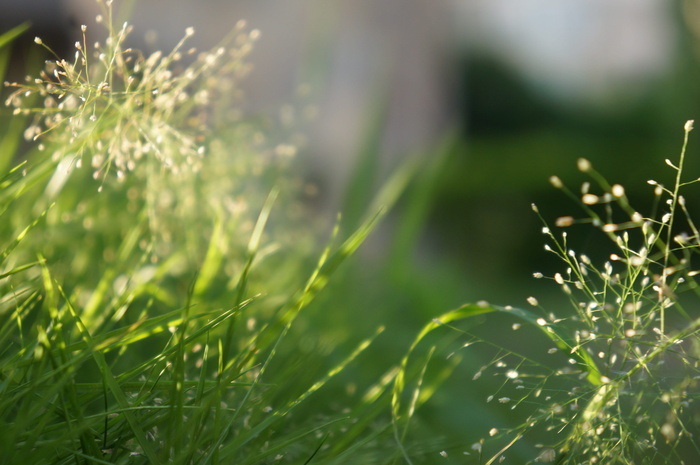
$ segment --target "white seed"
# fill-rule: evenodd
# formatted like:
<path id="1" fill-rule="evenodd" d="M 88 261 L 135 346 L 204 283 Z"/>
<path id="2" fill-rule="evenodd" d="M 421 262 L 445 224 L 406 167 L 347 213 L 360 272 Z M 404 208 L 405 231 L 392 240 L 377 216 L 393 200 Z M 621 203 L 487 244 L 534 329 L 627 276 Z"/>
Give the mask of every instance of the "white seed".
<path id="1" fill-rule="evenodd" d="M 562 216 L 564 217 L 560 217 L 555 220 L 555 225 L 558 227 L 566 227 L 571 226 L 574 222 L 574 218 L 571 216 Z"/>
<path id="2" fill-rule="evenodd" d="M 593 205 L 597 203 L 599 199 L 597 195 L 591 194 L 584 194 L 582 197 L 582 202 L 587 205 Z"/>
<path id="3" fill-rule="evenodd" d="M 591 165 L 590 161 L 584 158 L 579 158 L 577 162 L 577 166 L 580 171 L 582 172 L 586 172 L 590 170 L 591 169 Z"/>
<path id="4" fill-rule="evenodd" d="M 549 179 L 550 185 L 551 183 L 553 187 L 558 188 L 558 189 L 563 187 L 563 183 L 559 177 L 557 176 L 551 176 Z"/>

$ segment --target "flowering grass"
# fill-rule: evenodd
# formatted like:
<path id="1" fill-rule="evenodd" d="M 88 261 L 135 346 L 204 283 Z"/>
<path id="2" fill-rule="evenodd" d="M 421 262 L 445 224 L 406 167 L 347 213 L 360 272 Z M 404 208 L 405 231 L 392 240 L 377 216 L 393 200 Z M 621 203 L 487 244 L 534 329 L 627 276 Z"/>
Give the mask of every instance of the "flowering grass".
<path id="1" fill-rule="evenodd" d="M 680 160 L 666 162 L 673 174 L 669 187 L 651 180 L 653 204 L 648 214 L 633 208 L 622 185 L 609 183 L 584 159 L 578 168 L 591 178 L 574 193 L 556 176 L 549 181 L 581 207 L 583 214 L 560 216 L 550 227 L 541 215 L 547 250 L 562 261 L 565 269 L 548 277 L 571 303 L 571 310 L 547 311 L 535 296 L 527 299 L 529 308 L 500 307 L 484 302 L 466 305 L 431 320 L 392 362 L 376 347 L 385 327 L 355 335 L 356 347 L 346 350 L 304 318 L 309 306 L 322 305 L 327 314 L 349 305 L 341 292 L 316 299 L 358 248 L 395 202 L 417 169 L 405 164 L 387 183 L 361 218 L 354 210 L 349 221 L 358 228 L 346 234 L 338 223 L 327 238 L 301 201 L 305 183 L 293 173 L 299 138 L 287 129 L 285 139 L 242 115 L 240 83 L 251 71 L 247 59 L 261 33 L 241 21 L 215 49 L 201 52 L 188 46 L 191 28 L 172 51 L 147 54 L 125 46 L 131 26 L 114 24 L 112 1 L 98 1 L 103 10 L 98 20 L 109 32 L 104 43 L 93 43 L 86 27 L 71 59 L 53 56 L 38 75 L 7 84 L 0 150 L 0 455 L 9 463 L 368 463 L 429 463 L 690 464 L 699 455 L 697 403 L 700 317 L 696 309 L 698 232 L 685 197 L 696 181 L 683 173 L 691 122 L 687 122 Z M 482 433 L 453 443 L 436 437 L 414 417 L 463 359 L 478 359 L 469 392 L 485 392 L 483 418 L 473 418 Z M 391 261 L 403 293 L 410 296 L 406 245 L 417 240 L 439 163 L 426 171 L 400 219 Z M 608 259 L 597 264 L 598 249 L 587 254 L 572 250 L 568 238 L 582 228 L 593 228 L 609 240 Z M 353 376 L 369 358 L 383 374 L 359 385 Z M 0 75 L 6 70 L 8 46 L 24 27 L 0 35 Z M 484 331 L 475 323 L 495 319 L 497 331 Z M 449 399 L 458 409 L 468 399 Z M 49 44 L 34 40 L 52 54 Z"/>
<path id="2" fill-rule="evenodd" d="M 500 307 L 483 302 L 443 314 L 425 328 L 415 343 L 430 332 L 445 326 L 468 338 L 455 353 L 470 351 L 476 345 L 487 362 L 474 373 L 473 382 L 479 384 L 486 375 L 496 379 L 496 390 L 485 399 L 502 417 L 463 453 L 475 463 L 514 463 L 601 464 L 691 464 L 700 456 L 698 397 L 700 377 L 700 315 L 697 308 L 698 243 L 700 234 L 690 214 L 685 192 L 691 193 L 698 178 L 688 178 L 683 169 L 693 120 L 687 122 L 679 161 L 665 160 L 673 175 L 669 188 L 652 179 L 653 201 L 650 213 L 642 214 L 630 204 L 623 186 L 609 183 L 583 158 L 577 165 L 592 181 L 583 183 L 579 193 L 569 190 L 556 175 L 549 182 L 582 207 L 583 215 L 560 216 L 550 228 L 534 204 L 533 209 L 544 223 L 545 250 L 557 256 L 566 268 L 548 278 L 537 271 L 534 278 L 549 279 L 563 291 L 572 309 L 547 312 L 535 296 L 526 299 L 532 308 Z M 609 259 L 598 265 L 586 254 L 570 249 L 567 229 L 579 225 L 594 228 L 610 241 Z M 456 327 L 454 322 L 480 315 L 498 313 L 510 318 L 516 341 L 529 341 L 525 346 Z"/>
<path id="3" fill-rule="evenodd" d="M 0 152 L 0 364 L 0 455 L 9 463 L 390 463 L 402 455 L 401 446 L 392 440 L 389 403 L 396 368 L 388 366 L 386 376 L 360 388 L 367 391 L 349 403 L 338 405 L 337 386 L 324 396 L 323 391 L 370 346 L 383 327 L 364 335 L 355 349 L 343 354 L 331 346 L 332 365 L 324 352 L 314 350 L 319 334 L 294 332 L 295 323 L 337 270 L 356 250 L 401 193 L 415 167 L 406 165 L 388 181 L 355 231 L 343 238 L 337 225 L 322 250 L 314 246 L 320 239 L 313 219 L 299 200 L 303 185 L 290 166 L 297 149 L 295 139 L 279 140 L 248 120 L 239 112 L 240 82 L 251 69 L 245 60 L 260 32 L 242 22 L 212 51 L 200 52 L 187 46 L 192 28 L 171 52 L 146 54 L 124 46 L 131 26 L 114 26 L 112 1 L 105 1 L 97 21 L 109 30 L 104 43 L 91 43 L 86 26 L 71 59 L 53 56 L 38 76 L 7 84 L 6 106 L 12 112 L 0 146 L 14 149 Z M 18 30 L 4 34 L 0 40 L 3 54 Z M 49 44 L 36 37 L 35 42 L 52 54 Z"/>

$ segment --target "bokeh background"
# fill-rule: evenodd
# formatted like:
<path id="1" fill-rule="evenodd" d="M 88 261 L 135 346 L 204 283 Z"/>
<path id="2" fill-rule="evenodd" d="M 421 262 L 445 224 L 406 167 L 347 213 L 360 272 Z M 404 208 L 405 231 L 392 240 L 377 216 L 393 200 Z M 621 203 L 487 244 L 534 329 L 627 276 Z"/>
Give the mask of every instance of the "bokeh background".
<path id="1" fill-rule="evenodd" d="M 608 0 L 143 0 L 114 2 L 134 26 L 133 45 L 145 50 L 170 49 L 191 25 L 197 32 L 192 42 L 200 48 L 213 47 L 241 18 L 262 32 L 251 60 L 255 69 L 245 85 L 245 113 L 263 118 L 293 119 L 302 114 L 313 114 L 311 119 L 300 118 L 291 125 L 306 138 L 299 153 L 303 176 L 317 188 L 310 202 L 331 223 L 337 211 L 346 211 L 348 229 L 390 172 L 411 156 L 424 157 L 430 179 L 421 186 L 430 194 L 419 223 L 407 234 L 401 205 L 327 294 L 335 296 L 315 305 L 309 316 L 329 341 L 350 347 L 380 324 L 388 325 L 387 336 L 379 341 L 385 360 L 399 360 L 419 328 L 433 317 L 465 302 L 484 300 L 497 304 L 525 305 L 525 298 L 535 294 L 546 307 L 557 313 L 564 301 L 557 286 L 531 278 L 534 270 L 550 275 L 559 270 L 557 261 L 544 252 L 541 225 L 529 206 L 535 202 L 548 220 L 564 215 L 582 216 L 577 206 L 548 184 L 548 177 L 556 173 L 575 190 L 584 178 L 576 169 L 576 160 L 584 156 L 612 182 L 623 184 L 633 204 L 642 211 L 652 203 L 647 178 L 668 183 L 674 173 L 666 168 L 663 159 L 676 159 L 681 147 L 684 121 L 700 116 L 700 1 Z M 103 34 L 93 22 L 98 9 L 92 0 L 0 0 L 0 31 L 29 20 L 33 29 L 16 44 L 16 70 L 22 76 L 24 63 L 40 52 L 31 40 L 38 35 L 60 55 L 71 54 L 83 23 L 91 34 Z M 466 362 L 425 410 L 424 420 L 443 433 L 468 438 L 479 426 L 474 417 L 503 414 L 485 413 L 481 389 L 469 383 L 477 363 Z M 605 245 L 590 227 L 572 228 L 571 241 L 592 257 L 605 258 Z M 359 384 L 383 373 L 376 359 L 353 372 Z M 691 140 L 687 173 L 700 175 L 696 144 Z M 521 344 L 531 344 L 532 334 L 523 333 Z M 491 329 L 495 337 L 507 321 Z"/>

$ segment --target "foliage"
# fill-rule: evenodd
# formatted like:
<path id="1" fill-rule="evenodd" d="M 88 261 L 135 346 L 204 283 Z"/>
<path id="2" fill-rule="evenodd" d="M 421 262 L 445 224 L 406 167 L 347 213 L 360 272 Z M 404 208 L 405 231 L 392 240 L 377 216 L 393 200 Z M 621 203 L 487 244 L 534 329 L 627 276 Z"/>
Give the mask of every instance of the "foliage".
<path id="1" fill-rule="evenodd" d="M 426 326 L 419 338 L 444 325 L 469 337 L 460 351 L 477 344 L 494 357 L 474 374 L 475 382 L 488 372 L 501 380 L 486 402 L 495 401 L 504 416 L 470 447 L 478 463 L 500 463 L 511 453 L 531 463 L 585 464 L 647 464 L 690 463 L 700 452 L 697 436 L 699 421 L 697 414 L 700 343 L 700 320 L 694 300 L 699 295 L 696 270 L 699 235 L 682 191 L 689 189 L 698 179 L 686 181 L 682 175 L 692 120 L 685 124 L 685 138 L 679 162 L 665 161 L 676 172 L 670 189 L 653 180 L 647 182 L 654 187 L 654 204 L 648 217 L 631 207 L 621 184 L 610 184 L 584 159 L 579 160 L 578 169 L 590 176 L 596 187 L 585 181 L 578 195 L 567 189 L 559 177 L 553 176 L 549 181 L 583 207 L 585 217 L 561 216 L 555 221 L 556 228 L 570 228 L 577 224 L 591 225 L 611 240 L 613 251 L 602 266 L 569 248 L 567 231 L 557 235 L 546 223 L 542 231 L 550 241 L 544 248 L 565 263 L 566 270 L 551 277 L 571 302 L 572 312 L 546 312 L 534 296 L 526 299 L 536 310 L 494 306 L 484 302 L 447 313 Z M 537 333 L 545 335 L 550 347 L 534 342 L 528 349 L 457 328 L 451 322 L 488 313 L 501 313 L 517 318 L 511 329 L 524 332 L 523 322 L 540 331 L 521 335 L 518 340 L 536 340 Z M 534 278 L 545 278 L 538 271 Z"/>
<path id="2" fill-rule="evenodd" d="M 534 296 L 527 299 L 530 309 L 479 302 L 439 315 L 407 342 L 395 326 L 406 323 L 408 307 L 430 314 L 450 299 L 448 277 L 427 269 L 415 277 L 406 251 L 419 240 L 443 163 L 459 144 L 448 137 L 428 168 L 412 161 L 395 172 L 367 209 L 365 181 L 374 177 L 372 136 L 348 199 L 349 234 L 341 232 L 340 219 L 320 251 L 320 224 L 299 200 L 304 187 L 293 166 L 299 138 L 292 133 L 281 139 L 271 122 L 252 121 L 240 111 L 240 81 L 251 71 L 247 59 L 260 32 L 240 21 L 219 46 L 203 54 L 187 46 L 192 28 L 171 52 L 146 55 L 125 45 L 131 26 L 114 27 L 111 1 L 98 1 L 104 12 L 97 18 L 109 31 L 106 42 L 89 45 L 86 27 L 72 62 L 55 56 L 37 77 L 6 85 L 8 114 L 0 146 L 0 453 L 11 463 L 454 463 L 595 463 L 626 464 L 687 463 L 699 454 L 697 408 L 700 317 L 695 309 L 698 232 L 682 192 L 693 186 L 683 176 L 690 121 L 679 162 L 665 161 L 676 172 L 670 189 L 653 180 L 654 204 L 648 216 L 633 209 L 622 185 L 609 183 L 582 158 L 577 167 L 592 178 L 575 194 L 556 176 L 549 180 L 583 208 L 584 217 L 561 216 L 551 229 L 534 205 L 549 243 L 545 248 L 565 263 L 565 270 L 549 278 L 562 289 L 572 311 L 547 312 Z M 333 286 L 332 277 L 371 233 L 418 171 L 422 171 L 399 217 L 383 280 L 372 286 L 396 286 L 399 292 L 381 307 L 393 324 L 367 330 L 363 313 L 335 316 L 361 302 L 356 287 Z M 447 440 L 414 418 L 464 359 L 476 364 L 472 392 L 488 391 L 482 417 L 469 420 L 480 433 L 458 431 Z M 569 236 L 556 230 L 593 227 L 611 241 L 607 260 L 598 266 L 599 249 L 583 255 L 572 250 Z M 8 44 L 25 29 L 21 27 L 0 36 L 0 74 L 6 70 Z M 320 316 L 353 326 L 321 335 Z M 509 325 L 518 337 L 498 338 Z M 362 261 L 357 274 L 374 279 Z M 384 349 L 401 350 L 394 364 Z M 317 312 L 314 323 L 304 318 L 309 309 Z"/>
<path id="3" fill-rule="evenodd" d="M 212 51 L 201 53 L 184 45 L 193 30 L 168 54 L 157 52 L 147 56 L 124 45 L 131 26 L 114 27 L 111 1 L 106 1 L 98 20 L 109 30 L 106 42 L 89 45 L 86 26 L 72 62 L 55 56 L 38 77 L 7 85 L 11 91 L 5 101 L 14 114 L 0 145 L 7 149 L 0 154 L 0 341 L 0 452 L 9 463 L 309 463 L 387 463 L 399 456 L 398 446 L 390 440 L 389 387 L 397 369 L 392 368 L 348 406 L 314 402 L 315 397 L 369 347 L 382 328 L 370 333 L 350 352 L 340 356 L 334 346 L 332 364 L 313 350 L 317 333 L 291 331 L 299 316 L 325 286 L 337 268 L 353 254 L 398 197 L 416 167 L 408 164 L 389 180 L 355 231 L 342 240 L 337 226 L 323 251 L 315 251 L 315 222 L 299 201 L 302 184 L 289 165 L 297 150 L 294 139 L 278 141 L 238 112 L 239 82 L 250 70 L 246 58 L 260 33 L 239 22 L 229 37 Z M 0 37 L 0 47 L 19 33 L 18 29 Z M 27 127 L 18 131 L 18 119 Z"/>

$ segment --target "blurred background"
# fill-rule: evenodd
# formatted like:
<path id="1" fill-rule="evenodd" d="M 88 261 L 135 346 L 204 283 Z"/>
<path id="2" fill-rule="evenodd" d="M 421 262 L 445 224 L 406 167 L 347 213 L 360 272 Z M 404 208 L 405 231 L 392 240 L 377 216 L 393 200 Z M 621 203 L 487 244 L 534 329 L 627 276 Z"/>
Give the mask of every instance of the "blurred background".
<path id="1" fill-rule="evenodd" d="M 315 202 L 327 215 L 347 209 L 349 182 L 361 156 L 371 157 L 383 176 L 410 155 L 434 156 L 447 134 L 457 139 L 437 181 L 421 256 L 448 262 L 463 272 L 465 285 L 489 300 L 504 301 L 542 259 L 538 222 L 528 207 L 534 201 L 544 209 L 565 200 L 549 189 L 547 178 L 554 173 L 576 184 L 575 159 L 583 157 L 632 191 L 647 192 L 641 182 L 656 173 L 664 158 L 673 158 L 680 148 L 682 124 L 696 114 L 697 35 L 700 31 L 700 1 L 659 2 L 652 0 L 576 0 L 561 2 L 554 0 L 347 0 L 227 1 L 147 0 L 116 2 L 122 16 L 134 24 L 133 45 L 146 50 L 169 49 L 181 39 L 187 26 L 194 26 L 196 34 L 191 42 L 201 48 L 213 48 L 240 18 L 262 33 L 252 58 L 255 70 L 245 87 L 245 107 L 249 113 L 289 119 L 305 111 L 314 115 L 311 123 L 296 122 L 307 141 L 302 152 L 307 177 L 319 188 Z M 100 10 L 92 0 L 33 0 L 23 2 L 0 0 L 2 29 L 30 20 L 33 25 L 25 43 L 38 34 L 61 55 L 61 49 L 72 56 L 72 44 L 80 38 L 79 26 L 87 23 L 91 36 L 104 34 L 93 21 Z M 367 186 L 369 191 L 382 182 L 380 177 Z M 554 214 L 575 214 L 565 209 Z"/>
<path id="2" fill-rule="evenodd" d="M 576 169 L 576 160 L 584 156 L 613 183 L 624 184 L 632 203 L 643 213 L 653 198 L 646 179 L 669 183 L 674 173 L 665 167 L 663 158 L 678 159 L 685 121 L 700 116 L 699 66 L 700 0 L 669 1 L 643 0 L 226 0 L 145 0 L 114 2 L 134 26 L 133 45 L 147 51 L 168 50 L 181 39 L 187 26 L 196 28 L 192 43 L 201 49 L 212 47 L 242 18 L 262 33 L 252 57 L 254 71 L 245 86 L 245 112 L 288 122 L 306 138 L 300 152 L 305 177 L 318 188 L 312 204 L 332 221 L 337 211 L 344 211 L 349 229 L 389 173 L 411 156 L 425 157 L 426 166 L 414 187 L 426 193 L 418 214 L 408 199 L 331 292 L 337 297 L 310 310 L 329 340 L 354 342 L 380 324 L 388 325 L 387 338 L 381 342 L 387 360 L 398 360 L 423 323 L 467 301 L 487 300 L 495 304 L 524 305 L 528 295 L 536 295 L 547 309 L 557 313 L 564 300 L 557 286 L 531 278 L 536 270 L 550 275 L 560 270 L 557 260 L 544 252 L 541 225 L 529 206 L 535 202 L 549 222 L 562 215 L 583 216 L 576 205 L 549 185 L 547 178 L 557 173 L 575 192 L 584 178 Z M 59 54 L 71 56 L 82 24 L 88 24 L 88 36 L 103 34 L 94 19 L 99 11 L 93 0 L 0 0 L 0 31 L 29 19 L 33 28 L 16 47 L 17 60 L 36 52 L 32 37 L 39 36 Z M 445 430 L 467 431 L 473 423 L 454 400 L 470 404 L 473 368 L 465 367 L 425 413 Z M 572 249 L 605 259 L 605 248 L 592 228 L 571 228 Z M 697 152 L 691 139 L 687 173 L 700 175 Z M 375 378 L 380 367 L 357 371 L 358 380 Z"/>

